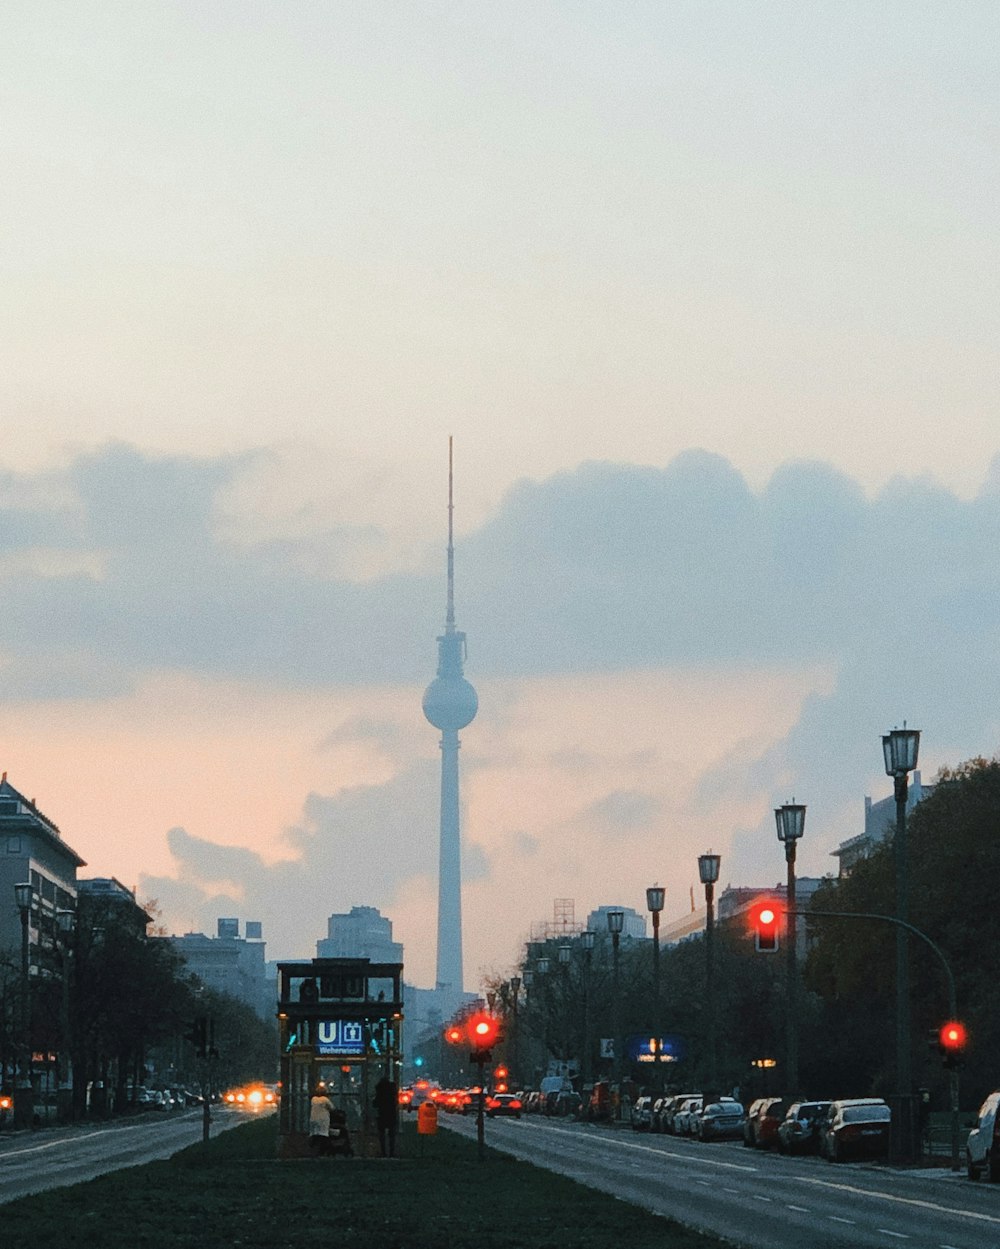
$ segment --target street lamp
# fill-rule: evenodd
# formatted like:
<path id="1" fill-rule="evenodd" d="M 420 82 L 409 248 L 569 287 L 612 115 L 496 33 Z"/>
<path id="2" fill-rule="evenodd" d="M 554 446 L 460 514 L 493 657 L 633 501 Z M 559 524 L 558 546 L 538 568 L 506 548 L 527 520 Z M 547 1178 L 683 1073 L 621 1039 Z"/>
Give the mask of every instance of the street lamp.
<path id="1" fill-rule="evenodd" d="M 803 836 L 806 807 L 793 801 L 775 809 L 778 840 L 784 844 L 787 869 L 786 918 L 787 969 L 786 1064 L 785 1082 L 789 1097 L 797 1097 L 799 1092 L 798 1004 L 796 897 L 796 879 L 795 866 L 797 841 Z"/>
<path id="2" fill-rule="evenodd" d="M 895 728 L 882 737 L 886 775 L 894 778 L 894 794 L 896 805 L 896 831 L 894 841 L 896 888 L 896 917 L 901 925 L 908 923 L 908 871 L 906 833 L 906 810 L 908 794 L 908 774 L 916 768 L 918 754 L 920 731 L 907 728 L 904 720 L 903 729 Z M 913 1155 L 915 1137 L 912 1098 L 908 947 L 908 936 L 905 928 L 897 924 L 896 943 L 896 1069 L 898 1091 L 901 1097 L 898 1140 L 903 1158 Z"/>
<path id="3" fill-rule="evenodd" d="M 583 1079 L 585 1084 L 591 1080 L 592 1068 L 591 976 L 593 950 L 595 945 L 596 933 L 589 929 L 580 934 L 580 940 L 584 955 L 585 964 L 584 977 L 584 1034 Z"/>
<path id="4" fill-rule="evenodd" d="M 699 856 L 698 861 L 700 881 L 705 886 L 706 904 L 706 1037 L 707 1041 L 708 1091 L 714 1092 L 717 1079 L 716 1070 L 715 1004 L 714 997 L 714 886 L 718 880 L 721 860 L 720 855 L 709 852 Z"/>
<path id="5" fill-rule="evenodd" d="M 61 953 L 62 969 L 59 1065 L 58 1114 L 61 1121 L 69 1121 L 72 1117 L 72 1064 L 70 1040 L 71 1036 L 69 1002 L 70 958 L 77 917 L 73 909 L 58 909 L 55 915 L 57 942 Z"/>
<path id="6" fill-rule="evenodd" d="M 21 971 L 19 1025 L 19 1077 L 15 1088 L 14 1127 L 27 1128 L 32 1127 L 34 1115 L 31 1070 L 32 1041 L 31 1035 L 30 993 L 29 920 L 36 897 L 35 889 L 29 881 L 14 885 L 16 904 L 20 913 L 21 927 Z"/>
<path id="7" fill-rule="evenodd" d="M 611 909 L 606 912 L 608 930 L 612 938 L 613 956 L 613 1026 L 614 1030 L 613 1045 L 613 1075 L 619 1086 L 619 1111 L 621 1107 L 621 1095 L 620 1086 L 621 1078 L 623 1041 L 621 1031 L 620 941 L 624 923 L 624 911 L 620 909 Z"/>
<path id="8" fill-rule="evenodd" d="M 655 1076 L 659 1081 L 660 1067 L 660 1041 L 662 1028 L 660 990 L 660 946 L 659 939 L 660 915 L 664 907 L 665 891 L 663 887 L 655 885 L 646 889 L 647 910 L 652 914 L 653 936 L 654 1008 L 654 1021 L 652 1047 L 652 1054 Z"/>

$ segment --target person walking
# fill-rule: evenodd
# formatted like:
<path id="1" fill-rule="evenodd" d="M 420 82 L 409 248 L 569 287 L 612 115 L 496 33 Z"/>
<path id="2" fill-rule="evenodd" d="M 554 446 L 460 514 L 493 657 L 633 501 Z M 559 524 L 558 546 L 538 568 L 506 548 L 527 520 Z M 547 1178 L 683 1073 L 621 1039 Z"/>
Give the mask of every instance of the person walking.
<path id="1" fill-rule="evenodd" d="M 376 1121 L 382 1157 L 395 1157 L 398 1116 L 398 1090 L 396 1084 L 385 1074 L 376 1085 L 373 1103 L 376 1111 Z"/>

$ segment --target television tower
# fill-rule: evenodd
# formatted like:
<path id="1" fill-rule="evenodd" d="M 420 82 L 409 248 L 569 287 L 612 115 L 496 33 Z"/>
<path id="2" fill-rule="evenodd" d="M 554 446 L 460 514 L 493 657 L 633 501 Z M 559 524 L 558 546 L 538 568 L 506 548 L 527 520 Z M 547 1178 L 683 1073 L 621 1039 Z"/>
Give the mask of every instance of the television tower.
<path id="1" fill-rule="evenodd" d="M 461 853 L 458 754 L 460 747 L 458 731 L 472 722 L 478 710 L 478 695 L 463 674 L 466 634 L 455 629 L 454 594 L 453 486 L 452 438 L 449 437 L 447 583 L 446 631 L 438 639 L 438 660 L 437 675 L 424 692 L 422 706 L 426 719 L 441 732 L 440 748 L 442 753 L 436 989 L 449 991 L 456 996 L 463 992 L 462 921 L 461 914 Z"/>

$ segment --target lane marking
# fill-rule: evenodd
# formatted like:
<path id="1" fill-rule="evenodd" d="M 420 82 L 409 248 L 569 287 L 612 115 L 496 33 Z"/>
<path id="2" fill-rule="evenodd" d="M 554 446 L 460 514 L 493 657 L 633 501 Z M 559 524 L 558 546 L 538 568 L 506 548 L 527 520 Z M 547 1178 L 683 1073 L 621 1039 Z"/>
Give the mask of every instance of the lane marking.
<path id="1" fill-rule="evenodd" d="M 837 1216 L 828 1216 L 829 1220 L 850 1225 L 854 1225 L 855 1221 L 848 1218 Z"/>
<path id="2" fill-rule="evenodd" d="M 796 1205 L 786 1204 L 786 1208 L 795 1212 L 810 1213 L 810 1209 L 802 1207 Z"/>
<path id="3" fill-rule="evenodd" d="M 751 1194 L 755 1199 L 762 1202 L 771 1203 L 773 1199 L 769 1197 L 757 1194 Z"/>
<path id="4" fill-rule="evenodd" d="M 877 1200 L 882 1200 L 953 1216 L 960 1216 L 977 1221 L 993 1224 L 1000 1224 L 1000 1217 L 956 1207 L 950 1207 L 924 1200 L 899 1196 L 877 1189 L 867 1189 L 857 1186 L 801 1176 L 789 1176 L 788 1180 L 866 1197 Z"/>
<path id="5" fill-rule="evenodd" d="M 107 1130 L 99 1130 L 65 1138 L 26 1148 L 0 1151 L 0 1160 L 16 1157 L 24 1156 L 58 1147 L 62 1145 L 71 1144 L 102 1136 L 106 1139 L 110 1139 L 107 1134 Z M 134 1124 L 110 1129 L 115 1132 L 124 1132 L 150 1125 Z"/>
<path id="6" fill-rule="evenodd" d="M 911 1239 L 910 1235 L 897 1232 L 889 1229 L 877 1228 L 877 1231 L 882 1234 L 902 1239 Z"/>
<path id="7" fill-rule="evenodd" d="M 614 1140 L 616 1147 L 640 1152 L 673 1161 L 756 1174 L 761 1170 L 756 1166 L 724 1162 L 720 1160 L 690 1153 L 686 1151 L 678 1154 L 664 1148 L 659 1149 L 627 1141 Z M 561 1128 L 546 1124 L 538 1124 L 539 1128 L 550 1133 L 571 1136 L 580 1142 L 582 1134 L 571 1129 Z M 609 1139 L 604 1137 L 583 1137 L 584 1142 L 595 1143 L 599 1140 Z"/>

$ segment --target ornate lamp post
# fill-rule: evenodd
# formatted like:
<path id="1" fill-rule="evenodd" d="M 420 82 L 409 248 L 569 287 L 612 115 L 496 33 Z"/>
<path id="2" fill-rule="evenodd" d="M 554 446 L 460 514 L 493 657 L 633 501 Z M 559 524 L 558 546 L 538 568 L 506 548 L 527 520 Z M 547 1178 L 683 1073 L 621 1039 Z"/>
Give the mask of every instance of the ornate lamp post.
<path id="1" fill-rule="evenodd" d="M 592 1032 L 591 1009 L 591 977 L 593 951 L 597 934 L 591 930 L 586 930 L 579 936 L 584 954 L 584 1033 L 583 1080 L 585 1084 L 590 1081 L 592 1074 Z"/>
<path id="2" fill-rule="evenodd" d="M 897 817 L 894 850 L 896 885 L 896 918 L 904 924 L 909 923 L 908 904 L 908 859 L 906 837 L 906 810 L 908 794 L 908 774 L 916 768 L 918 754 L 920 730 L 907 729 L 904 721 L 903 729 L 895 728 L 882 737 L 886 773 L 893 778 Z M 896 926 L 896 1064 L 897 1086 L 901 1099 L 898 1115 L 894 1115 L 894 1121 L 898 1120 L 897 1152 L 908 1158 L 914 1151 L 915 1132 L 913 1124 L 908 943 L 908 935 L 904 927 Z"/>
<path id="3" fill-rule="evenodd" d="M 620 945 L 620 939 L 624 924 L 624 911 L 619 908 L 606 911 L 608 930 L 612 938 L 613 958 L 613 1022 L 614 1036 L 613 1075 L 619 1086 L 619 1111 L 621 1106 L 620 1084 L 621 1080 L 623 1039 L 621 1029 Z"/>
<path id="4" fill-rule="evenodd" d="M 660 916 L 664 906 L 665 892 L 663 887 L 655 885 L 646 889 L 647 910 L 652 914 L 653 934 L 653 974 L 654 996 L 654 1020 L 652 1046 L 652 1055 L 654 1066 L 654 1074 L 658 1084 L 660 1075 L 660 1042 L 662 1029 L 660 983 L 660 947 L 659 938 Z"/>
<path id="5" fill-rule="evenodd" d="M 795 868 L 797 840 L 803 836 L 806 807 L 793 801 L 775 809 L 778 840 L 784 844 L 787 868 L 787 915 L 786 919 L 787 969 L 786 1064 L 786 1089 L 791 1098 L 799 1095 L 798 1013 L 798 984 L 796 939 L 797 935 L 796 914 L 796 877 Z"/>
<path id="6" fill-rule="evenodd" d="M 34 887 L 29 881 L 14 886 L 16 904 L 20 913 L 21 927 L 21 970 L 18 1037 L 19 1061 L 19 1072 L 15 1090 L 14 1121 L 15 1127 L 28 1128 L 32 1126 L 34 1114 L 31 1072 L 32 1040 L 31 1036 L 29 926 L 30 917 L 36 898 Z"/>
<path id="7" fill-rule="evenodd" d="M 72 1080 L 71 1035 L 69 1003 L 69 993 L 71 954 L 77 919 L 76 912 L 70 909 L 58 909 L 55 916 L 57 941 L 61 953 L 62 971 L 60 1022 L 58 1113 L 60 1120 L 65 1122 L 72 1118 Z"/>
<path id="8" fill-rule="evenodd" d="M 721 856 L 710 852 L 699 856 L 698 861 L 700 879 L 705 887 L 706 905 L 706 1025 L 708 1080 L 706 1091 L 715 1092 L 717 1079 L 714 985 L 714 888 L 719 876 Z"/>

